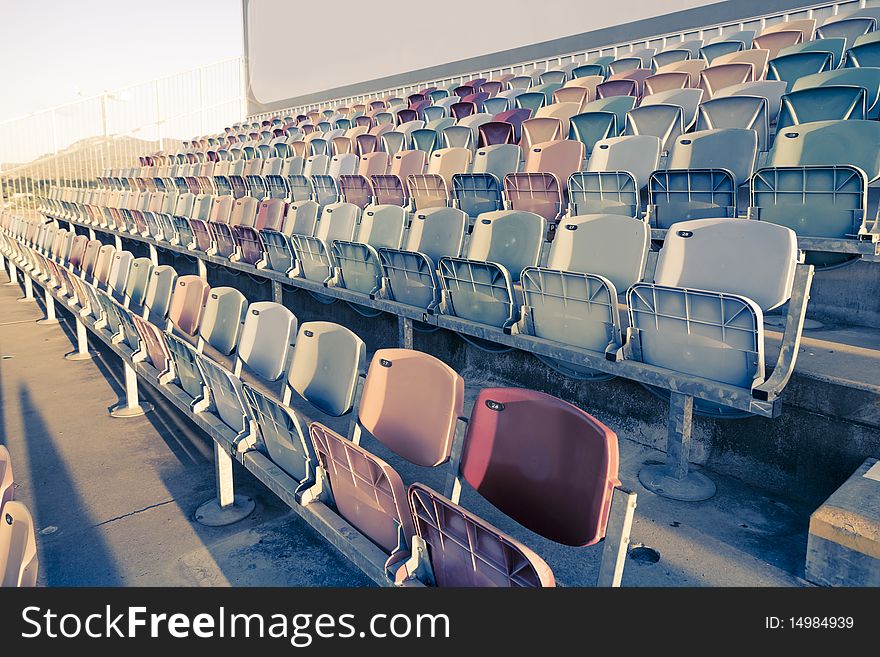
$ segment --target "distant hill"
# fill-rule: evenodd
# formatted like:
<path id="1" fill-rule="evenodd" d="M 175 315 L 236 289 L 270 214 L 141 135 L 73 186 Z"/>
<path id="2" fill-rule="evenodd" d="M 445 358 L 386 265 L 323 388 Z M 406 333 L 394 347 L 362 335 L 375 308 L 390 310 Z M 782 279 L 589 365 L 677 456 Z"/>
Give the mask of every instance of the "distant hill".
<path id="1" fill-rule="evenodd" d="M 57 178 L 87 180 L 93 179 L 109 168 L 126 168 L 138 166 L 138 156 L 160 151 L 158 141 L 145 140 L 127 136 L 114 137 L 116 138 L 94 137 L 78 141 L 56 154 L 46 154 L 26 164 L 14 163 L 5 163 L 0 166 L 0 177 L 8 176 L 25 178 L 33 181 L 44 180 L 53 180 Z M 164 140 L 164 152 L 176 152 L 182 149 L 182 142 L 175 140 Z"/>

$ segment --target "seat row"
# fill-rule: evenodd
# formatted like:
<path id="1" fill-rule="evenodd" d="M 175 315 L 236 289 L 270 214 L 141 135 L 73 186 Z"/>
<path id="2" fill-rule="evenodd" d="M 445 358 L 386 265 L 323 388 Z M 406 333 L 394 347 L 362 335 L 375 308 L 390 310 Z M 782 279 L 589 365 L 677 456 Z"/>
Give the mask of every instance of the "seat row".
<path id="1" fill-rule="evenodd" d="M 13 500 L 14 492 L 14 481 L 11 457 L 7 448 L 0 443 L 0 587 L 32 587 L 36 585 L 38 570 L 38 562 L 34 523 L 30 513 L 24 504 Z"/>
<path id="2" fill-rule="evenodd" d="M 406 349 L 377 350 L 360 387 L 359 382 L 365 359 L 365 344 L 349 329 L 327 322 L 298 323 L 292 311 L 274 302 L 249 303 L 237 289 L 226 287 L 212 288 L 197 276 L 176 276 L 168 266 L 155 268 L 125 252 L 113 253 L 113 263 L 130 262 L 128 277 L 119 274 L 121 264 L 90 271 L 75 261 L 56 259 L 26 232 L 18 241 L 5 241 L 4 253 L 42 285 L 52 289 L 93 331 L 102 333 L 128 363 L 150 365 L 140 373 L 199 417 L 213 416 L 214 433 L 237 453 L 262 452 L 290 478 L 295 498 L 303 505 L 325 503 L 385 553 L 387 576 L 402 583 L 413 578 L 443 586 L 482 585 L 524 586 L 553 585 L 552 571 L 535 553 L 458 504 L 462 481 L 523 526 L 551 540 L 568 545 L 592 545 L 603 539 L 617 478 L 617 440 L 612 431 L 578 408 L 543 393 L 514 389 L 481 390 L 463 433 L 464 380 L 433 356 Z M 362 446 L 361 434 L 371 437 L 411 464 L 449 468 L 449 484 L 443 495 L 420 483 L 406 489 L 395 469 Z M 306 433 L 303 417 L 289 406 L 294 394 L 315 413 L 331 417 L 353 414 L 348 438 L 317 422 Z M 535 454 L 535 435 L 542 435 L 540 456 Z"/>

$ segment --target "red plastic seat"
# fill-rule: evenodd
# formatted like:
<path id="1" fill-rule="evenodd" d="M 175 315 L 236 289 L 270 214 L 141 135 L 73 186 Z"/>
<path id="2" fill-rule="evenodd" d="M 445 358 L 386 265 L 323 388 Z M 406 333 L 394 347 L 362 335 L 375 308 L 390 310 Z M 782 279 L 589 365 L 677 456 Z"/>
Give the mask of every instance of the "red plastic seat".
<path id="1" fill-rule="evenodd" d="M 460 473 L 472 487 L 497 508 L 530 530 L 555 542 L 573 546 L 593 545 L 604 538 L 614 489 L 618 484 L 618 447 L 616 434 L 589 414 L 567 402 L 541 392 L 515 388 L 487 388 L 480 392 L 474 405 L 464 445 Z"/>

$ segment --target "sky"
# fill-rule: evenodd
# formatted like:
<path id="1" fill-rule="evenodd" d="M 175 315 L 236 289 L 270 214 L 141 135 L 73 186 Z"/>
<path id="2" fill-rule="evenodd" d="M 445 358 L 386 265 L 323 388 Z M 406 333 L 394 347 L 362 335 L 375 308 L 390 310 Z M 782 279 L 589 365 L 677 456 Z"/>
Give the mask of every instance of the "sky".
<path id="1" fill-rule="evenodd" d="M 0 59 L 3 63 L 3 89 L 0 93 L 0 121 L 6 120 L 124 86 L 240 55 L 242 51 L 241 0 L 150 0 L 143 2 L 128 0 L 0 0 Z"/>

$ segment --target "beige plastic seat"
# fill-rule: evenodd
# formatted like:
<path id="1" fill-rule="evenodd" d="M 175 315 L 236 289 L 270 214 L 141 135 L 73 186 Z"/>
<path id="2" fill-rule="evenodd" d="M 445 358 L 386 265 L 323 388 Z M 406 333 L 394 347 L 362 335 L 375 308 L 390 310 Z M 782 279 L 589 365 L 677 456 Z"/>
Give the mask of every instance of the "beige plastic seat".
<path id="1" fill-rule="evenodd" d="M 557 141 L 565 138 L 568 133 L 563 131 L 563 122 L 559 119 L 552 117 L 536 117 L 524 121 L 521 125 L 521 136 L 520 145 L 523 151 L 528 153 L 533 146 L 547 142 Z"/>
<path id="2" fill-rule="evenodd" d="M 688 88 L 691 82 L 691 77 L 689 73 L 671 71 L 669 72 L 655 74 L 645 79 L 644 83 L 646 97 L 656 93 L 664 91 Z"/>
<path id="3" fill-rule="evenodd" d="M 560 88 L 553 93 L 554 104 L 573 103 L 577 105 L 579 113 L 581 106 L 594 99 L 590 95 L 589 87 L 573 86 Z"/>
<path id="4" fill-rule="evenodd" d="M 224 355 L 230 354 L 236 347 L 244 320 L 248 303 L 246 297 L 237 289 L 230 287 L 217 287 L 209 289 L 205 302 L 201 320 L 198 325 L 198 334 L 200 338 Z"/>
<path id="5" fill-rule="evenodd" d="M 110 276 L 110 272 L 113 265 L 113 261 L 116 250 L 115 246 L 111 245 L 104 245 L 99 249 L 95 264 L 93 275 L 94 275 L 94 280 L 98 285 L 106 286 Z"/>
<path id="6" fill-rule="evenodd" d="M 766 75 L 768 62 L 771 54 L 769 50 L 756 48 L 747 50 L 739 51 L 718 56 L 713 60 L 712 67 L 723 64 L 742 63 L 750 63 L 754 68 L 753 81 L 763 79 Z"/>
<path id="7" fill-rule="evenodd" d="M 787 32 L 794 31 L 800 32 L 802 36 L 802 41 L 806 42 L 813 39 L 817 22 L 816 18 L 809 18 L 805 19 L 797 19 L 789 21 L 781 21 L 763 29 L 759 36 L 785 31 Z"/>
<path id="8" fill-rule="evenodd" d="M 295 340 L 298 322 L 296 316 L 288 309 L 282 305 L 274 302 L 255 302 L 248 307 L 244 324 L 241 331 L 238 350 L 238 362 L 236 366 L 236 375 L 240 371 L 242 363 L 262 378 L 269 381 L 277 381 L 286 370 L 290 351 Z"/>
<path id="9" fill-rule="evenodd" d="M 571 117 L 579 113 L 582 102 L 555 102 L 555 103 L 539 108 L 534 115 L 537 118 L 552 118 L 559 119 L 562 123 L 562 135 L 568 135 L 569 131 L 569 126 Z"/>
<path id="10" fill-rule="evenodd" d="M 567 82 L 563 88 L 582 88 L 587 89 L 588 95 L 588 100 L 585 102 L 589 102 L 596 99 L 597 95 L 596 88 L 605 81 L 604 77 L 600 75 L 593 75 L 573 79 Z"/>
<path id="11" fill-rule="evenodd" d="M 85 278 L 90 278 L 93 276 L 100 249 L 104 246 L 100 240 L 94 239 L 87 242 L 83 255 L 83 259 L 80 267 L 81 275 Z"/>
<path id="12" fill-rule="evenodd" d="M 669 72 L 686 72 L 690 77 L 690 81 L 687 87 L 695 87 L 699 84 L 700 74 L 708 65 L 705 59 L 690 59 L 671 63 L 657 69 L 652 77 Z"/>
<path id="13" fill-rule="evenodd" d="M 319 423 L 311 423 L 310 435 L 320 466 L 328 478 L 337 513 L 357 530 L 382 549 L 389 556 L 388 565 L 408 555 L 408 543 L 414 532 L 411 513 L 407 504 L 406 490 L 398 473 L 386 462 Z"/>
<path id="14" fill-rule="evenodd" d="M 754 65 L 747 63 L 740 62 L 725 64 L 713 65 L 703 70 L 700 75 L 700 81 L 698 87 L 704 91 L 704 100 L 713 98 L 716 93 L 724 88 L 754 80 Z"/>
<path id="15" fill-rule="evenodd" d="M 13 499 L 14 489 L 13 485 L 14 483 L 11 455 L 5 445 L 0 445 L 0 513 L 6 503 Z"/>
<path id="16" fill-rule="evenodd" d="M 0 512 L 0 587 L 36 587 L 38 564 L 34 523 L 28 510 L 22 502 L 8 501 Z"/>
<path id="17" fill-rule="evenodd" d="M 114 253 L 107 283 L 108 288 L 114 292 L 120 295 L 125 293 L 127 283 L 134 259 L 134 254 L 128 251 L 118 251 Z"/>
<path id="18" fill-rule="evenodd" d="M 767 33 L 757 37 L 754 40 L 754 48 L 765 49 L 767 50 L 771 59 L 777 57 L 782 50 L 798 44 L 803 43 L 803 33 L 798 30 L 782 30 L 774 32 Z"/>
<path id="19" fill-rule="evenodd" d="M 354 437 L 356 442 L 360 435 L 360 430 L 364 430 L 400 456 L 417 465 L 432 467 L 448 461 L 457 424 L 463 410 L 464 382 L 461 376 L 450 367 L 435 357 L 418 351 L 403 349 L 382 349 L 375 352 L 367 376 L 360 403 Z"/>

